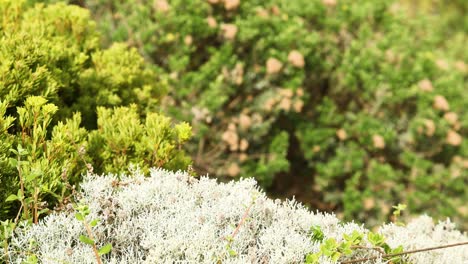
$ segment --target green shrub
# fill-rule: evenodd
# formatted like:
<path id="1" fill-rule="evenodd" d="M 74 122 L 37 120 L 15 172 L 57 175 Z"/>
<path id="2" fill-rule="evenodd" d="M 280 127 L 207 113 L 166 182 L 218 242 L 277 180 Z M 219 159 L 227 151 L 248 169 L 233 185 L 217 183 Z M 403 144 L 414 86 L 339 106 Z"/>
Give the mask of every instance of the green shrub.
<path id="1" fill-rule="evenodd" d="M 164 81 L 158 77 L 157 71 L 149 67 L 135 49 L 129 48 L 124 44 L 115 44 L 106 50 L 99 47 L 99 36 L 87 10 L 63 4 L 31 6 L 24 1 L 0 0 L 0 209 L 0 220 L 13 219 L 18 214 L 19 219 L 36 222 L 40 215 L 55 207 L 60 207 L 69 202 L 75 186 L 80 182 L 82 174 L 91 169 L 98 173 L 111 172 L 118 174 L 125 172 L 131 163 L 146 171 L 151 167 L 162 167 L 168 169 L 186 169 L 190 162 L 181 146 L 191 137 L 191 128 L 186 122 L 174 125 L 171 119 L 158 113 L 159 101 L 166 91 Z"/>
<path id="2" fill-rule="evenodd" d="M 191 149 L 197 170 L 221 177 L 254 176 L 265 187 L 279 189 L 281 184 L 288 181 L 304 193 L 313 192 L 314 199 L 323 199 L 327 203 L 321 209 L 342 209 L 346 218 L 364 220 L 371 224 L 380 223 L 389 213 L 391 204 L 408 203 L 411 212 L 420 213 L 425 212 L 435 216 L 453 216 L 463 223 L 467 220 L 466 193 L 468 144 L 466 140 L 468 123 L 466 52 L 463 48 L 463 33 L 450 44 L 442 34 L 444 23 L 434 27 L 435 18 L 422 14 L 410 19 L 394 1 L 380 0 L 339 1 L 315 0 L 271 0 L 263 1 L 207 0 L 106 1 L 86 0 L 86 4 L 97 19 L 107 41 L 127 41 L 168 76 L 171 87 L 170 97 L 165 102 L 166 109 L 175 117 L 191 121 L 196 134 Z"/>
<path id="3" fill-rule="evenodd" d="M 69 193 L 67 184 L 76 183 L 85 166 L 80 163 L 80 156 L 75 146 L 82 146 L 86 139 L 86 130 L 79 127 L 81 119 L 78 113 L 64 123 L 60 122 L 51 130 L 50 125 L 53 116 L 58 110 L 57 106 L 47 103 L 43 97 L 33 97 L 28 98 L 22 107 L 17 108 L 20 132 L 15 136 L 3 130 L 2 134 L 13 139 L 9 146 L 1 156 L 8 157 L 9 164 L 4 164 L 5 171 L 0 178 L 2 184 L 0 188 L 2 196 L 1 204 L 2 208 L 1 214 L 2 220 L 8 215 L 18 212 L 10 210 L 12 206 L 22 212 L 22 219 L 31 220 L 37 223 L 38 217 L 43 213 L 47 212 L 48 204 L 53 205 L 63 201 Z M 47 137 L 48 131 L 52 133 L 49 140 Z M 18 202 L 21 204 L 21 210 L 17 208 Z M 3 184 L 5 180 L 8 184 Z"/>
<path id="4" fill-rule="evenodd" d="M 468 29 L 468 17 L 465 15 L 468 11 L 468 3 L 463 0 L 450 0 L 452 1 L 442 0 L 435 1 L 427 0 L 402 0 L 401 2 L 402 6 L 406 8 L 410 14 L 415 16 L 422 15 L 433 14 L 437 16 L 437 22 L 432 25 L 445 30 L 445 34 L 466 32 Z M 445 35 L 442 32 L 441 36 Z"/>
<path id="5" fill-rule="evenodd" d="M 191 137 L 191 127 L 186 123 L 182 123 L 172 126 L 171 119 L 160 114 L 154 113 L 148 113 L 143 123 L 139 120 L 136 105 L 129 107 L 122 107 L 114 109 L 108 109 L 101 107 L 97 108 L 98 116 L 98 129 L 91 132 L 89 139 L 89 153 L 99 173 L 108 172 L 112 172 L 117 173 L 121 172 L 121 166 L 126 167 L 127 164 L 132 164 L 137 166 L 144 171 L 148 172 L 151 167 L 161 167 L 173 169 L 185 169 L 191 160 L 181 150 L 181 145 Z"/>
<path id="6" fill-rule="evenodd" d="M 39 95 L 44 96 L 59 107 L 57 115 L 61 118 L 71 116 L 74 111 L 82 112 L 85 127 L 96 128 L 96 106 L 116 106 L 134 103 L 138 105 L 141 113 L 157 110 L 156 104 L 166 90 L 163 81 L 159 80 L 154 70 L 150 69 L 135 49 L 129 49 L 125 44 L 114 44 L 109 49 L 101 50 L 99 46 L 99 35 L 96 30 L 96 25 L 90 18 L 87 10 L 74 6 L 67 6 L 63 3 L 49 6 L 37 5 L 33 8 L 28 8 L 24 1 L 2 0 L 2 48 L 0 54 L 0 96 L 14 105 L 23 101 L 28 95 Z"/>

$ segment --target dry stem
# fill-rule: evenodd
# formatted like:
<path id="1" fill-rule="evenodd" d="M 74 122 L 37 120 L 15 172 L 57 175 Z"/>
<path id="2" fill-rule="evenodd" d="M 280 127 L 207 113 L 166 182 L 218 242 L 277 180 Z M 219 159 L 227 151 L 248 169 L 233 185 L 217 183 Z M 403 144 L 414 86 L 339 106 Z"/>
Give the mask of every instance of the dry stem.
<path id="1" fill-rule="evenodd" d="M 427 248 L 412 250 L 399 253 L 389 254 L 383 254 L 385 255 L 371 257 L 358 259 L 340 262 L 343 264 L 348 264 L 364 262 L 366 261 L 373 260 L 380 258 L 386 258 L 404 255 L 417 253 L 420 252 L 430 251 L 440 249 L 458 246 L 468 245 L 468 240 L 467 242 L 463 242 L 451 244 L 440 246 Z"/>

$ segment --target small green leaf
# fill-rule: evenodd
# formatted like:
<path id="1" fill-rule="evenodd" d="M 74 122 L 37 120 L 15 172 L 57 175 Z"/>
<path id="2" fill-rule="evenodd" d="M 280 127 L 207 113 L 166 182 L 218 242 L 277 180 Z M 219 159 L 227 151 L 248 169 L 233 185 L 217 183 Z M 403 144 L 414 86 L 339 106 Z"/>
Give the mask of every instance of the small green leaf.
<path id="1" fill-rule="evenodd" d="M 84 220 L 84 216 L 80 213 L 76 213 L 75 216 L 75 218 L 79 221 L 83 221 Z"/>
<path id="2" fill-rule="evenodd" d="M 94 240 L 93 240 L 88 237 L 84 235 L 80 235 L 79 240 L 84 243 L 90 245 L 94 245 Z"/>
<path id="3" fill-rule="evenodd" d="M 31 264 L 35 264 L 38 263 L 38 259 L 36 255 L 33 254 L 33 255 L 28 256 L 27 260 L 23 263 Z"/>
<path id="4" fill-rule="evenodd" d="M 23 191 L 20 189 L 18 189 L 17 196 L 19 199 L 20 200 L 22 200 L 24 197 Z"/>
<path id="5" fill-rule="evenodd" d="M 82 210 L 83 214 L 86 216 L 90 214 L 90 209 L 86 206 L 84 206 Z"/>
<path id="6" fill-rule="evenodd" d="M 31 182 L 36 179 L 39 175 L 37 172 L 31 172 L 33 173 L 29 173 L 25 175 L 25 181 L 27 182 Z"/>
<path id="7" fill-rule="evenodd" d="M 405 204 L 400 204 L 400 203 L 396 206 L 391 206 L 398 211 L 402 211 L 406 209 L 407 205 Z"/>
<path id="8" fill-rule="evenodd" d="M 98 224 L 99 220 L 97 219 L 95 219 L 91 221 L 90 224 L 91 227 L 94 227 Z"/>
<path id="9" fill-rule="evenodd" d="M 383 235 L 377 233 L 369 232 L 368 235 L 368 240 L 372 245 L 377 246 L 382 246 L 384 244 L 385 238 Z"/>
<path id="10" fill-rule="evenodd" d="M 401 245 L 391 250 L 391 253 L 394 254 L 402 253 L 403 251 L 403 246 Z"/>
<path id="11" fill-rule="evenodd" d="M 9 158 L 9 163 L 11 167 L 16 168 L 17 168 L 18 163 L 17 159 L 11 158 Z"/>
<path id="12" fill-rule="evenodd" d="M 311 239 L 317 241 L 323 241 L 324 236 L 323 232 L 320 227 L 321 226 L 316 225 L 311 227 L 310 230 L 312 233 Z"/>
<path id="13" fill-rule="evenodd" d="M 98 250 L 98 252 L 100 256 L 104 255 L 108 253 L 112 250 L 112 244 L 108 243 L 110 244 L 107 244 L 102 247 Z"/>
<path id="14" fill-rule="evenodd" d="M 38 212 L 38 215 L 41 215 L 50 211 L 48 208 L 45 208 L 41 210 Z"/>
<path id="15" fill-rule="evenodd" d="M 232 249 L 229 249 L 228 251 L 230 256 L 234 257 L 235 256 L 237 255 L 237 252 Z"/>
<path id="16" fill-rule="evenodd" d="M 351 235 L 344 234 L 344 237 L 345 241 L 351 242 L 352 244 L 356 244 L 356 245 L 360 243 L 362 239 L 363 235 L 357 231 L 355 229 Z"/>
<path id="17" fill-rule="evenodd" d="M 18 154 L 21 156 L 27 155 L 28 153 L 27 149 L 24 149 L 20 143 L 18 146 Z"/>
<path id="18" fill-rule="evenodd" d="M 320 246 L 322 253 L 326 256 L 331 257 L 336 253 L 338 248 L 338 244 L 334 238 L 329 238 Z"/>
<path id="19" fill-rule="evenodd" d="M 10 149 L 8 150 L 16 155 L 19 155 L 17 150 L 13 149 Z"/>
<path id="20" fill-rule="evenodd" d="M 315 264 L 319 263 L 319 255 L 316 253 L 312 254 L 311 252 L 311 254 L 307 254 L 306 259 L 306 263 L 309 264 Z"/>
<path id="21" fill-rule="evenodd" d="M 352 244 L 350 241 L 345 241 L 347 242 L 342 242 L 340 245 L 340 252 L 341 252 L 346 255 L 351 255 L 353 252 L 351 248 Z"/>
<path id="22" fill-rule="evenodd" d="M 5 200 L 6 202 L 20 200 L 17 195 L 11 194 L 12 195 L 8 196 L 6 200 Z"/>
<path id="23" fill-rule="evenodd" d="M 384 251 L 386 254 L 390 254 L 392 250 L 390 246 L 386 243 L 383 243 L 382 248 L 383 246 Z"/>
<path id="24" fill-rule="evenodd" d="M 335 252 L 331 255 L 331 259 L 335 262 L 337 262 L 340 257 L 341 257 L 341 253 L 339 252 Z"/>

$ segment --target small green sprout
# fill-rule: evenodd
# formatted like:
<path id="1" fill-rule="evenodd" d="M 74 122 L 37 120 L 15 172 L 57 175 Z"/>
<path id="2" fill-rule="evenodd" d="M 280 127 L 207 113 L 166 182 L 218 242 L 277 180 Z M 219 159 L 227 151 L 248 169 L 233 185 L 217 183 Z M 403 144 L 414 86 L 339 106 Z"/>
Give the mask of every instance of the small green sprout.
<path id="1" fill-rule="evenodd" d="M 396 206 L 391 206 L 396 210 L 393 213 L 393 221 L 396 225 L 403 226 L 404 226 L 404 223 L 397 220 L 400 218 L 402 211 L 404 211 L 407 207 L 407 205 L 405 204 L 400 204 L 400 203 Z"/>
<path id="2" fill-rule="evenodd" d="M 80 235 L 79 240 L 85 244 L 92 246 L 98 264 L 102 264 L 101 256 L 109 253 L 112 249 L 112 244 L 109 243 L 99 248 L 97 247 L 96 242 L 93 236 L 92 232 L 92 228 L 96 226 L 99 222 L 99 219 L 93 219 L 88 222 L 87 217 L 90 213 L 89 207 L 85 205 L 78 205 L 74 207 L 76 211 L 75 218 L 79 221 L 83 223 L 86 229 L 87 235 Z"/>

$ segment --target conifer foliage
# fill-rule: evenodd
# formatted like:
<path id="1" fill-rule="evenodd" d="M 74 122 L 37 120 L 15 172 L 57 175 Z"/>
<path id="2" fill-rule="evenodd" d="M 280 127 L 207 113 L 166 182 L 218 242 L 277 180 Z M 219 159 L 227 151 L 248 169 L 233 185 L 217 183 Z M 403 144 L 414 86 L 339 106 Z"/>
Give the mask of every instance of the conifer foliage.
<path id="1" fill-rule="evenodd" d="M 191 137 L 191 127 L 184 123 L 174 125 L 171 119 L 158 113 L 158 102 L 166 92 L 165 84 L 138 53 L 136 49 L 117 43 L 106 49 L 100 49 L 100 36 L 88 10 L 63 3 L 48 5 L 38 4 L 31 7 L 26 1 L 0 0 L 0 200 L 0 220 L 14 218 L 20 211 L 21 219 L 37 222 L 38 218 L 56 205 L 68 202 L 70 193 L 86 171 L 94 166 L 96 172 L 125 172 L 132 163 L 147 171 L 151 167 L 164 167 L 170 169 L 186 169 L 190 161 L 180 146 Z"/>

